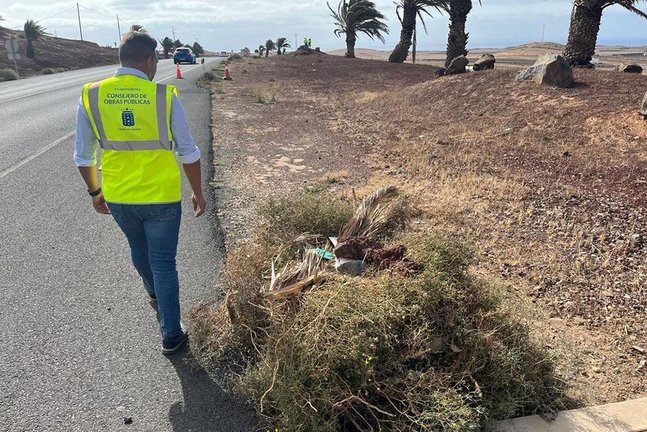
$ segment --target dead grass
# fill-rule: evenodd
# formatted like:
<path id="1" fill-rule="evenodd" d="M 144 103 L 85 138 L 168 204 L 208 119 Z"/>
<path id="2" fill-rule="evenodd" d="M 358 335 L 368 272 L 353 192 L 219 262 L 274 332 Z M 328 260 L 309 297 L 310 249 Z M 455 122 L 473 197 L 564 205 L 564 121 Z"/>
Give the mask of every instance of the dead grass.
<path id="1" fill-rule="evenodd" d="M 371 273 L 357 279 L 332 273 L 301 296 L 280 302 L 263 299 L 261 295 L 274 256 L 285 256 L 288 235 L 303 232 L 333 234 L 341 231 L 349 217 L 348 204 L 325 194 L 304 196 L 267 204 L 260 213 L 263 217 L 256 236 L 230 253 L 226 264 L 227 300 L 220 305 L 205 305 L 192 312 L 193 348 L 218 366 L 238 360 L 231 386 L 254 401 L 262 418 L 285 431 L 439 430 L 481 430 L 492 420 L 558 409 L 569 403 L 563 396 L 564 384 L 554 376 L 552 358 L 528 337 L 528 328 L 510 315 L 502 305 L 499 291 L 467 272 L 474 258 L 459 240 L 434 233 L 403 235 L 396 240 L 407 245 L 410 257 L 425 269 L 414 277 L 403 278 L 394 273 Z"/>
<path id="2" fill-rule="evenodd" d="M 275 83 L 267 85 L 254 85 L 249 87 L 246 92 L 249 95 L 253 97 L 256 103 L 265 104 L 271 104 L 275 102 L 280 91 L 280 86 Z"/>

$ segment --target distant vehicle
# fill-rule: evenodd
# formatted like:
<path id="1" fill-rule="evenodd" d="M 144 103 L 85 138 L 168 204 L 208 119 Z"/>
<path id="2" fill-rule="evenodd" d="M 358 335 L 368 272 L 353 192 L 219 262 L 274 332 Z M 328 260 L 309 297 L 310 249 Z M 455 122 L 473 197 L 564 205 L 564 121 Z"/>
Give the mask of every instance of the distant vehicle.
<path id="1" fill-rule="evenodd" d="M 181 47 L 176 49 L 173 55 L 173 59 L 175 64 L 186 63 L 196 64 L 196 57 L 191 48 L 185 47 Z"/>
<path id="2" fill-rule="evenodd" d="M 229 55 L 230 54 L 226 51 L 221 51 L 219 54 L 220 57 L 228 57 Z"/>

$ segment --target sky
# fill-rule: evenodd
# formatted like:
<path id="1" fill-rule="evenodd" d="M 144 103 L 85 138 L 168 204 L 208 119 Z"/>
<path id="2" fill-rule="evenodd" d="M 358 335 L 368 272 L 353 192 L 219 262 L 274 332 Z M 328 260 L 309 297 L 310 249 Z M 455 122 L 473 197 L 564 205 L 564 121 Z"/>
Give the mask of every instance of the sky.
<path id="1" fill-rule="evenodd" d="M 345 41 L 333 35 L 334 24 L 324 0 L 161 0 L 79 0 L 79 9 L 84 40 L 90 40 L 103 46 L 114 45 L 118 38 L 117 14 L 123 34 L 133 23 L 142 25 L 152 35 L 158 39 L 169 36 L 190 44 L 197 41 L 209 51 L 238 50 L 246 46 L 253 50 L 269 38 L 287 37 L 294 47 L 296 38 L 300 46 L 305 36 L 311 37 L 313 46 L 319 46 L 323 51 L 345 48 Z M 468 48 L 501 48 L 530 42 L 545 41 L 566 43 L 571 9 L 571 0 L 483 0 L 482 7 L 474 0 L 474 8 L 468 19 L 467 28 L 470 35 Z M 76 1 L 36 0 L 0 0 L 0 14 L 5 20 L 0 25 L 20 30 L 27 19 L 35 19 L 50 33 L 59 37 L 79 39 L 79 30 Z M 647 45 L 647 21 L 618 6 L 612 6 L 604 13 L 598 43 L 610 45 Z M 356 47 L 391 50 L 399 40 L 400 24 L 395 13 L 394 0 L 374 0 L 379 10 L 386 16 L 390 31 L 385 44 L 360 35 Z M 420 31 L 418 37 L 418 50 L 443 50 L 446 45 L 448 18 L 432 10 L 433 18 L 426 18 L 428 36 Z M 338 0 L 334 0 L 330 4 L 335 10 Z M 642 9 L 647 10 L 643 2 Z"/>

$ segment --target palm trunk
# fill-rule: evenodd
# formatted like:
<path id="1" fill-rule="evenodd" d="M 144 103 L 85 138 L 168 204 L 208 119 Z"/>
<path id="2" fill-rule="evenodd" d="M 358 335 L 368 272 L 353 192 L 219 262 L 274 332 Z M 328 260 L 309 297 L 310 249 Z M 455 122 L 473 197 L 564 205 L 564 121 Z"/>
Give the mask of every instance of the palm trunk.
<path id="1" fill-rule="evenodd" d="M 28 58 L 32 58 L 32 60 L 35 56 L 35 51 L 33 45 L 32 40 L 28 39 L 27 40 L 26 54 Z"/>
<path id="2" fill-rule="evenodd" d="M 396 63 L 403 63 L 407 58 L 409 49 L 412 43 L 412 38 L 415 26 L 416 18 L 416 7 L 409 5 L 405 5 L 404 8 L 402 20 L 402 27 L 400 40 L 389 57 L 389 62 Z"/>
<path id="3" fill-rule="evenodd" d="M 346 58 L 355 58 L 355 50 L 356 36 L 355 32 L 347 31 L 346 35 L 346 39 L 347 51 L 345 55 Z"/>
<path id="4" fill-rule="evenodd" d="M 448 67 L 453 59 L 460 56 L 467 55 L 466 47 L 469 34 L 465 32 L 465 28 L 467 17 L 472 8 L 472 0 L 450 0 L 450 7 L 449 14 L 450 22 L 446 56 L 445 67 Z"/>
<path id="5" fill-rule="evenodd" d="M 586 7 L 576 2 L 573 8 L 570 25 L 568 42 L 564 54 L 565 59 L 572 65 L 592 67 L 591 61 L 594 54 L 603 11 L 602 7 L 596 6 L 592 8 Z"/>
<path id="6" fill-rule="evenodd" d="M 412 53 L 412 62 L 415 66 L 416 58 L 417 36 L 417 30 L 415 24 L 414 26 L 414 30 L 412 40 L 413 38 Z"/>
<path id="7" fill-rule="evenodd" d="M 269 54 L 269 50 L 267 48 L 265 51 L 265 57 L 267 58 Z"/>

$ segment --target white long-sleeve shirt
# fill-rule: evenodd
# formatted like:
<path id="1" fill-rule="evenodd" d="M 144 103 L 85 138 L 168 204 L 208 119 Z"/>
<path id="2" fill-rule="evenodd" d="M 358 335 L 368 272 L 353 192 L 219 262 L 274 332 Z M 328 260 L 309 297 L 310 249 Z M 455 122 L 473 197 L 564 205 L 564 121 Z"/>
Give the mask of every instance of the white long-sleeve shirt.
<path id="1" fill-rule="evenodd" d="M 196 145 L 190 132 L 186 119 L 185 112 L 177 96 L 173 93 L 172 97 L 171 114 L 171 130 L 175 147 L 175 151 L 180 162 L 184 164 L 189 164 L 195 162 L 200 159 L 201 154 L 199 149 Z M 98 140 L 92 128 L 91 123 L 83 104 L 82 99 L 80 99 L 77 111 L 76 134 L 74 160 L 77 166 L 92 166 L 96 165 Z M 124 67 L 119 67 L 115 73 L 115 76 L 126 75 L 134 75 L 141 78 L 148 79 L 148 77 L 141 71 L 137 69 Z"/>

